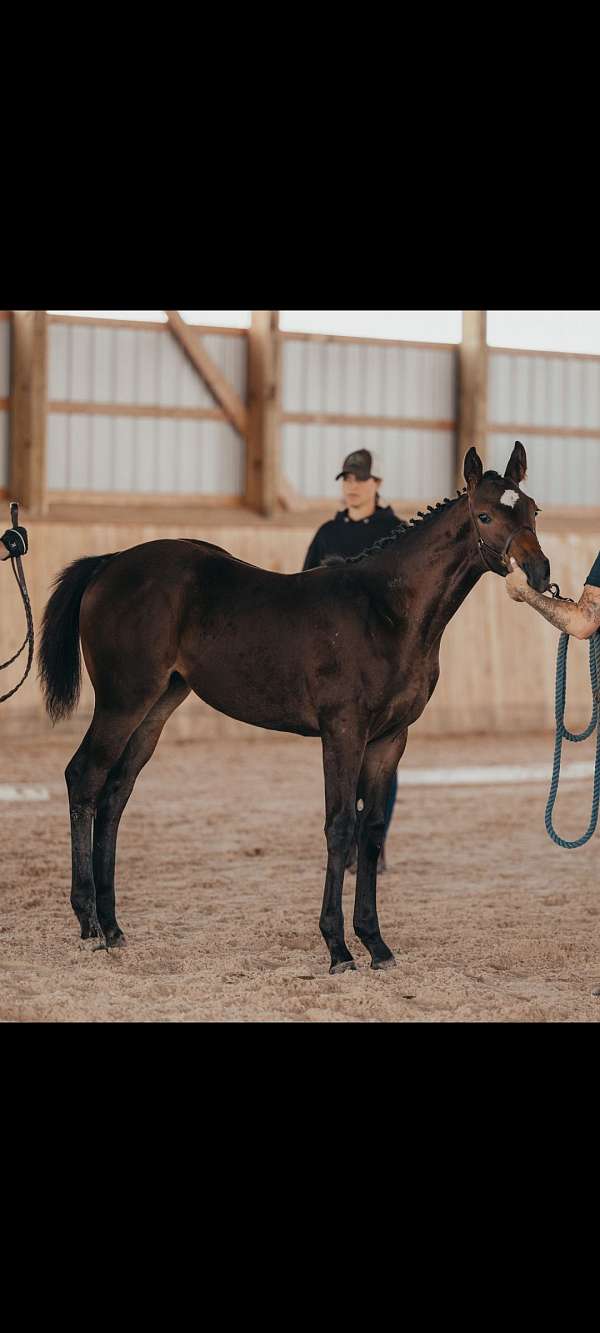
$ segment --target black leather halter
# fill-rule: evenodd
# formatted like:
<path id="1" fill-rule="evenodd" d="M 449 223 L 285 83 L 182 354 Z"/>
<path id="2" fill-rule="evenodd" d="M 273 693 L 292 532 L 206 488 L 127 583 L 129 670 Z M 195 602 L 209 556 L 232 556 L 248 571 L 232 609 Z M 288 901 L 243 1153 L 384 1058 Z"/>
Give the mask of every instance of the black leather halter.
<path id="1" fill-rule="evenodd" d="M 511 545 L 516 536 L 522 531 L 530 531 L 535 538 L 535 530 L 528 525 L 522 525 L 510 534 L 501 551 L 497 551 L 486 542 L 482 536 L 471 503 L 470 495 L 467 493 L 469 512 L 476 534 L 479 553 L 486 568 L 492 572 L 498 573 L 499 571 L 490 565 L 483 551 L 488 550 L 500 564 L 505 566 L 506 573 L 510 570 L 508 558 L 508 553 Z"/>

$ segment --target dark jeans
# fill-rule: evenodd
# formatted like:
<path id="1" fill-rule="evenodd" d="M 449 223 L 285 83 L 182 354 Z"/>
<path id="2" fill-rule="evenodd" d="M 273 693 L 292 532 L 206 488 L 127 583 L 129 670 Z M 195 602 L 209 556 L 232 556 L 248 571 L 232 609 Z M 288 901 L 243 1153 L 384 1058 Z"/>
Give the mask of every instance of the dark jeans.
<path id="1" fill-rule="evenodd" d="M 397 773 L 395 770 L 392 780 L 385 813 L 385 822 L 383 844 L 384 846 L 386 840 L 393 813 L 396 800 L 398 783 L 397 780 Z M 355 866 L 357 857 L 357 844 L 355 840 L 347 857 L 347 865 Z"/>
<path id="2" fill-rule="evenodd" d="M 398 784 L 397 777 L 397 771 L 394 772 L 386 809 L 385 818 L 384 843 L 387 836 L 393 813 L 397 795 Z"/>

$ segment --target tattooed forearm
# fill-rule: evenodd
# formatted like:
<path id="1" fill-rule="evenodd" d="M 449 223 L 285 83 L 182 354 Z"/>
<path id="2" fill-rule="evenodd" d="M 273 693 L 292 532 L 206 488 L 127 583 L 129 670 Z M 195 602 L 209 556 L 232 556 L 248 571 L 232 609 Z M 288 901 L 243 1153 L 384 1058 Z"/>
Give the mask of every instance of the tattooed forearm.
<path id="1" fill-rule="evenodd" d="M 600 628 L 600 603 L 596 595 L 592 596 L 586 587 L 582 596 L 578 604 L 578 609 L 582 618 L 585 636 L 590 636 Z"/>
<path id="2" fill-rule="evenodd" d="M 553 598 L 537 592 L 528 586 L 523 595 L 525 601 L 536 609 L 547 620 L 562 632 L 575 633 L 579 627 L 579 610 L 578 605 L 560 598 Z"/>

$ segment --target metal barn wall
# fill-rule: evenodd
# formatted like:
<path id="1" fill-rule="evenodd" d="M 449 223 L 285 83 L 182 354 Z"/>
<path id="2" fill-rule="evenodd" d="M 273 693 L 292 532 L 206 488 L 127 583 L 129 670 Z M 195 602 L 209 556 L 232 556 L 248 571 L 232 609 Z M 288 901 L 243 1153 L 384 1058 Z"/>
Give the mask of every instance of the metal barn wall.
<path id="1" fill-rule="evenodd" d="M 11 326 L 8 312 L 0 311 L 0 489 L 7 489 L 9 485 L 9 430 L 10 416 L 8 402 L 10 391 L 10 346 Z"/>
<path id="2" fill-rule="evenodd" d="M 385 494 L 394 498 L 440 497 L 452 490 L 455 470 L 455 433 L 457 414 L 457 348 L 322 338 L 303 338 L 286 335 L 283 342 L 282 397 L 282 469 L 285 476 L 302 496 L 312 499 L 339 497 L 339 484 L 334 480 L 345 454 L 362 446 L 376 451 L 381 461 Z M 326 420 L 346 416 L 354 421 Z"/>
<path id="3" fill-rule="evenodd" d="M 49 327 L 48 487 L 50 491 L 161 493 L 202 493 L 206 495 L 242 495 L 244 486 L 244 444 L 225 419 L 194 419 L 193 412 L 210 412 L 215 418 L 223 418 L 206 388 L 166 326 L 136 329 L 52 320 Z M 203 332 L 203 341 L 211 356 L 245 401 L 247 352 L 245 336 Z M 163 409 L 160 415 L 140 413 L 140 408 Z M 118 406 L 134 410 L 119 414 Z M 103 413 L 103 404 L 112 409 Z"/>
<path id="4" fill-rule="evenodd" d="M 488 465 L 503 472 L 515 439 L 521 439 L 526 448 L 528 460 L 528 476 L 525 486 L 540 504 L 600 506 L 600 358 L 572 355 L 531 354 L 492 350 L 489 354 L 488 399 Z"/>

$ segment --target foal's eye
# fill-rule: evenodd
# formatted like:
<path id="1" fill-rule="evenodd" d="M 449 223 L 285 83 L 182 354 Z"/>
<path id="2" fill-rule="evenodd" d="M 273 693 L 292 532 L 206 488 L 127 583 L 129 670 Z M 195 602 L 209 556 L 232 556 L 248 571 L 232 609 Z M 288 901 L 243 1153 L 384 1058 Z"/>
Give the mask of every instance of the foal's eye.
<path id="1" fill-rule="evenodd" d="M 491 522 L 491 518 L 488 514 L 484 513 L 480 513 L 478 516 L 480 521 L 483 523 L 487 523 Z"/>

